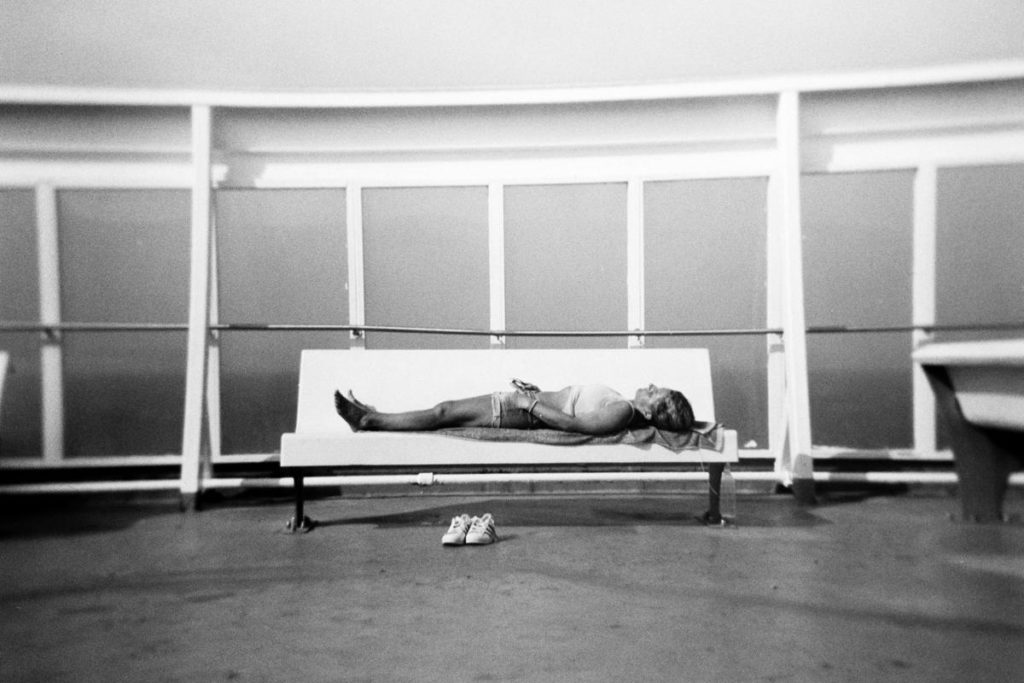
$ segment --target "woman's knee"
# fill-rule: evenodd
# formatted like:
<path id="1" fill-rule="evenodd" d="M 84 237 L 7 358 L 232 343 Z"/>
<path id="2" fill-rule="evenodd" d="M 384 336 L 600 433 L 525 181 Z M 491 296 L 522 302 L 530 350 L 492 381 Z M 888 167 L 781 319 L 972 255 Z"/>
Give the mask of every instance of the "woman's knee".
<path id="1" fill-rule="evenodd" d="M 431 410 L 433 414 L 434 419 L 443 424 L 448 422 L 453 419 L 457 412 L 454 401 L 442 401 L 434 406 Z"/>
<path id="2" fill-rule="evenodd" d="M 480 423 L 482 413 L 481 402 L 478 406 L 478 401 L 471 399 L 463 400 L 448 400 L 440 402 L 431 409 L 434 421 L 440 426 L 473 426 Z M 489 416 L 489 398 L 487 404 Z"/>

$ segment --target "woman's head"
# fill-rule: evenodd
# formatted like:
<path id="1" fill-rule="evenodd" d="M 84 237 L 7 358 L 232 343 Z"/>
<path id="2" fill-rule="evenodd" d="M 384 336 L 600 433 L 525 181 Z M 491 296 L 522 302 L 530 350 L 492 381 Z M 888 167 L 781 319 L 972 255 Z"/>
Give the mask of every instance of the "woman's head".
<path id="1" fill-rule="evenodd" d="M 692 408 L 689 402 L 681 392 L 671 389 L 656 386 L 652 384 L 648 387 L 637 390 L 634 403 L 643 416 L 656 427 L 672 431 L 681 432 L 690 430 L 695 420 Z"/>

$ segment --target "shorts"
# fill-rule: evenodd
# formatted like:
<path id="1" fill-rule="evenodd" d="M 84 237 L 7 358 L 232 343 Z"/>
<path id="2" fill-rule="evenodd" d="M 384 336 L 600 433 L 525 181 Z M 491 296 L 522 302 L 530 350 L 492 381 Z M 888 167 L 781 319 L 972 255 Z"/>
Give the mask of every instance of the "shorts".
<path id="1" fill-rule="evenodd" d="M 515 406 L 515 392 L 496 392 L 491 394 L 492 414 L 492 420 L 489 426 L 495 428 L 520 429 L 533 429 L 543 426 L 541 422 L 529 414 L 527 410 Z"/>

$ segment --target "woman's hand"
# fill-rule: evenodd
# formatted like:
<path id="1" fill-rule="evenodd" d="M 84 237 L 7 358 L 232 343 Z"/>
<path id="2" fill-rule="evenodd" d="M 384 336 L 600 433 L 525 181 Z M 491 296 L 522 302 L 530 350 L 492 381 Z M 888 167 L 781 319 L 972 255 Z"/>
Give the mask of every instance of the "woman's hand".
<path id="1" fill-rule="evenodd" d="M 511 381 L 512 386 L 518 391 L 529 393 L 533 394 L 542 391 L 537 385 L 515 378 L 514 377 Z"/>
<path id="2" fill-rule="evenodd" d="M 524 410 L 529 410 L 538 399 L 537 394 L 541 391 L 537 385 L 514 378 L 511 381 L 512 386 L 516 389 L 514 403 L 515 407 Z"/>
<path id="3" fill-rule="evenodd" d="M 516 391 L 515 396 L 515 407 L 524 410 L 528 410 L 533 405 L 537 398 L 533 392 Z"/>

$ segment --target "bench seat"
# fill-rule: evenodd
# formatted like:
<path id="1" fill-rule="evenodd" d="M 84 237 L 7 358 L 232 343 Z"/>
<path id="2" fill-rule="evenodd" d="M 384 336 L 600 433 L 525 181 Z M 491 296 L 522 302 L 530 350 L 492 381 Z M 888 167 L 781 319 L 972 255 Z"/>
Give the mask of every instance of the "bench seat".
<path id="1" fill-rule="evenodd" d="M 577 464 L 621 464 L 632 463 L 659 464 L 735 462 L 735 430 L 724 430 L 724 446 L 721 452 L 710 449 L 698 449 L 676 453 L 659 446 L 647 448 L 620 444 L 589 444 L 562 446 L 535 443 L 475 440 L 423 433 L 363 433 L 358 440 L 339 440 L 335 434 L 285 434 L 282 440 L 282 454 L 287 448 L 288 458 L 282 457 L 282 465 L 287 467 L 390 466 L 527 466 Z"/>

